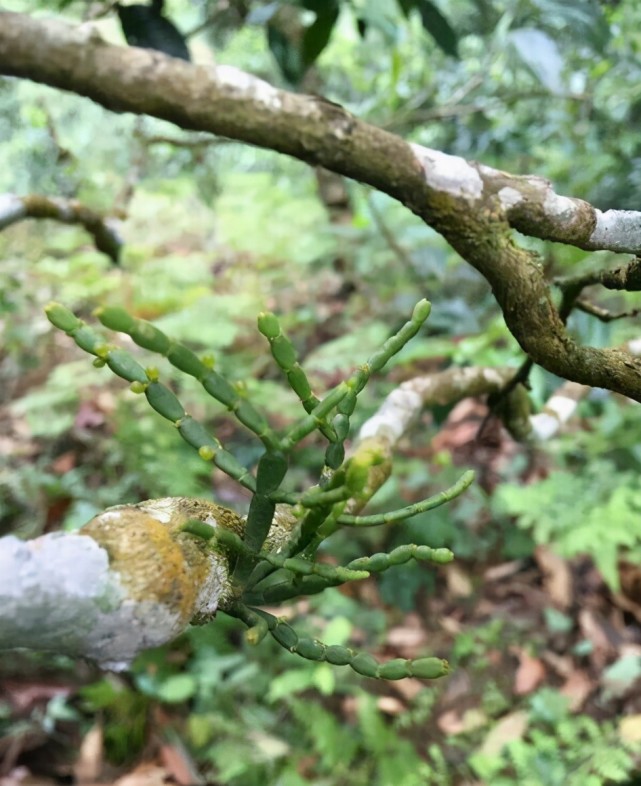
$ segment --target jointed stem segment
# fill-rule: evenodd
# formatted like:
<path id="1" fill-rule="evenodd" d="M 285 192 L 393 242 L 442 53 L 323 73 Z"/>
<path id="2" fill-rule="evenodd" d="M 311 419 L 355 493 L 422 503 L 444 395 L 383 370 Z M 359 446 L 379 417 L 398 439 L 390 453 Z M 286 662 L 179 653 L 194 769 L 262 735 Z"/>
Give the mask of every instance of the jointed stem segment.
<path id="1" fill-rule="evenodd" d="M 361 516 L 341 515 L 338 519 L 339 524 L 345 526 L 363 527 L 376 526 L 403 521 L 409 518 L 436 508 L 453 500 L 466 490 L 473 482 L 476 473 L 470 470 L 464 473 L 458 481 L 448 489 L 412 505 L 386 513 Z"/>
<path id="2" fill-rule="evenodd" d="M 85 351 L 96 356 L 101 363 L 107 365 L 115 374 L 132 383 L 132 389 L 138 393 L 144 393 L 151 407 L 162 416 L 174 424 L 183 439 L 198 451 L 203 459 L 210 460 L 223 471 L 249 490 L 254 491 L 256 487 L 254 478 L 237 460 L 232 454 L 225 450 L 219 440 L 210 434 L 205 427 L 187 413 L 171 390 L 158 381 L 158 374 L 155 369 L 146 370 L 130 355 L 125 351 L 105 343 L 103 337 L 68 310 L 59 304 L 51 304 L 46 309 L 47 316 L 53 324 L 66 332 Z"/>
<path id="3" fill-rule="evenodd" d="M 239 396 L 238 392 L 222 375 L 210 368 L 183 344 L 172 340 L 156 327 L 147 321 L 135 318 L 123 309 L 117 308 L 98 308 L 95 313 L 102 324 L 110 329 L 128 334 L 139 346 L 166 357 L 172 365 L 198 380 L 209 394 L 233 412 L 238 420 L 260 438 L 268 449 L 275 449 L 277 440 L 266 420 L 247 400 Z"/>
<path id="4" fill-rule="evenodd" d="M 284 620 L 275 617 L 262 610 L 245 607 L 237 607 L 233 612 L 249 626 L 247 636 L 249 643 L 257 643 L 269 632 L 282 647 L 306 659 L 318 662 L 326 662 L 339 666 L 348 666 L 362 676 L 378 679 L 396 680 L 411 677 L 422 679 L 435 679 L 446 675 L 449 671 L 448 661 L 439 658 L 431 657 L 414 660 L 396 659 L 381 663 L 369 654 L 357 652 L 349 648 L 337 645 L 327 645 L 316 639 L 299 637 L 295 630 Z"/>

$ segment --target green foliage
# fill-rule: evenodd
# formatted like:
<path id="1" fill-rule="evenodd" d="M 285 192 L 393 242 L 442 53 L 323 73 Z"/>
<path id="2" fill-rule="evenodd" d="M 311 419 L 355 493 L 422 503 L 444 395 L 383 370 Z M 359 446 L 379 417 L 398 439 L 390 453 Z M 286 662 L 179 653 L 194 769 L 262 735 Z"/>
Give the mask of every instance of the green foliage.
<path id="1" fill-rule="evenodd" d="M 563 786 L 597 786 L 627 782 L 636 767 L 636 760 L 640 752 L 638 743 L 630 743 L 621 738 L 612 723 L 599 723 L 586 715 L 570 716 L 561 698 L 553 691 L 547 690 L 533 696 L 529 730 L 524 738 L 507 743 L 498 754 L 478 752 L 470 758 L 470 764 L 477 777 L 498 786 Z M 545 706 L 549 703 L 558 704 L 559 710 L 551 715 Z M 544 718 L 537 714 L 537 705 L 546 708 Z"/>
<path id="2" fill-rule="evenodd" d="M 114 678 L 108 677 L 84 687 L 80 694 L 83 707 L 86 711 L 101 714 L 103 718 L 104 739 L 106 750 L 111 760 L 116 763 L 130 761 L 137 751 L 141 749 L 145 738 L 149 701 L 144 695 Z"/>
<path id="3" fill-rule="evenodd" d="M 563 556 L 569 557 L 579 554 L 590 554 L 607 583 L 614 589 L 618 589 L 619 581 L 616 560 L 625 553 L 637 560 L 641 554 L 641 536 L 637 524 L 641 510 L 641 483 L 636 473 L 620 471 L 611 461 L 594 460 L 579 473 L 559 469 L 545 479 L 525 487 L 505 483 L 496 490 L 495 501 L 498 511 L 517 517 L 518 525 L 531 531 L 536 542 L 551 545 Z"/>

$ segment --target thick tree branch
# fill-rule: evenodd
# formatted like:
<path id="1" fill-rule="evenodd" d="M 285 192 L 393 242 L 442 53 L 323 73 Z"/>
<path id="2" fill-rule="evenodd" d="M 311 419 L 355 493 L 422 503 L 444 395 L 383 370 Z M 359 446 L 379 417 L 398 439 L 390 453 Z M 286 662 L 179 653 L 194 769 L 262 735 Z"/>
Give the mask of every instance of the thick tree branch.
<path id="1" fill-rule="evenodd" d="M 511 227 L 531 236 L 567 243 L 589 250 L 604 249 L 634 253 L 641 251 L 641 213 L 626 211 L 600 212 L 584 201 L 556 195 L 549 183 L 537 177 L 519 177 L 415 145 L 356 119 L 341 107 L 319 98 L 283 92 L 234 68 L 195 66 L 151 51 L 110 46 L 86 28 L 73 28 L 57 21 L 43 21 L 7 12 L 0 14 L 0 74 L 24 77 L 85 96 L 112 110 L 160 117 L 186 129 L 205 131 L 279 151 L 313 165 L 319 165 L 372 186 L 396 198 L 442 234 L 461 255 L 487 278 L 513 335 L 530 358 L 552 372 L 582 384 L 611 389 L 641 401 L 641 363 L 622 352 L 579 346 L 568 334 L 553 303 L 547 282 L 536 257 L 513 244 Z"/>

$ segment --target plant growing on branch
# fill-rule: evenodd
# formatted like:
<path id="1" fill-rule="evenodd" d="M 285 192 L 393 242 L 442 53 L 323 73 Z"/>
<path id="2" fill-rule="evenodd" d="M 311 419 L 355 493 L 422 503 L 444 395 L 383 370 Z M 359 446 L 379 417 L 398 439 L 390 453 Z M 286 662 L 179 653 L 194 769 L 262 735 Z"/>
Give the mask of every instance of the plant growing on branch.
<path id="1" fill-rule="evenodd" d="M 226 407 L 238 421 L 260 440 L 264 449 L 254 474 L 240 463 L 204 425 L 188 414 L 174 393 L 161 380 L 157 367 L 143 367 L 128 351 L 106 342 L 102 335 L 60 304 L 50 304 L 46 309 L 49 320 L 95 358 L 95 366 L 108 366 L 115 374 L 129 382 L 133 391 L 144 395 L 152 408 L 175 426 L 183 440 L 253 494 L 246 520 L 227 508 L 205 501 L 180 498 L 148 501 L 138 506 L 117 506 L 96 517 L 82 530 L 106 548 L 111 560 L 126 560 L 126 544 L 132 529 L 151 546 L 157 528 L 150 526 L 149 518 L 167 525 L 167 531 L 187 549 L 194 549 L 201 562 L 216 573 L 218 586 L 206 609 L 192 607 L 191 621 L 207 623 L 218 609 L 243 621 L 248 627 L 247 640 L 255 645 L 269 633 L 282 647 L 307 659 L 348 666 L 361 675 L 382 679 L 437 678 L 448 673 L 448 662 L 436 657 L 381 663 L 371 656 L 342 646 L 328 646 L 313 638 L 301 638 L 289 624 L 260 608 L 366 578 L 413 560 L 442 565 L 454 559 L 451 550 L 406 544 L 388 552 L 361 557 L 339 567 L 318 561 L 318 546 L 341 527 L 372 526 L 401 521 L 449 502 L 463 492 L 473 481 L 473 472 L 467 472 L 449 489 L 408 507 L 386 513 L 362 516 L 360 512 L 390 474 L 391 462 L 383 439 L 372 437 L 360 441 L 349 456 L 345 454 L 351 416 L 368 381 L 419 331 L 430 313 L 430 304 L 424 299 L 415 306 L 411 319 L 359 368 L 322 397 L 315 395 L 291 344 L 274 313 L 261 313 L 257 327 L 269 342 L 272 356 L 300 401 L 305 414 L 282 433 L 273 430 L 265 416 L 237 391 L 232 383 L 184 345 L 174 341 L 157 328 L 119 308 L 100 308 L 95 314 L 105 327 L 128 334 L 140 347 L 167 358 L 178 370 L 197 379 L 210 396 Z M 283 487 L 296 446 L 312 432 L 319 432 L 327 443 L 324 465 L 317 485 L 299 494 Z M 156 560 L 165 558 L 162 549 L 156 550 Z M 155 563 L 159 573 L 166 568 Z"/>

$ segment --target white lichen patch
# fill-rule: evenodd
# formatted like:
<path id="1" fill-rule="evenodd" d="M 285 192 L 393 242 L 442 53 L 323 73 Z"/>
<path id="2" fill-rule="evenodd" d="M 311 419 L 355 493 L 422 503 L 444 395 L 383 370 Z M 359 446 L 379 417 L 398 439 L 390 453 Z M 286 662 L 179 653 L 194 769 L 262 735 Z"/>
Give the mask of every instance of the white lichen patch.
<path id="1" fill-rule="evenodd" d="M 415 144 L 410 145 L 424 172 L 427 184 L 436 190 L 446 192 L 456 197 L 478 199 L 482 196 L 484 185 L 481 177 L 477 169 L 463 158 L 447 154 Z"/>
<path id="2" fill-rule="evenodd" d="M 176 498 L 170 497 L 148 500 L 138 504 L 138 506 L 141 510 L 154 518 L 162 524 L 168 524 L 176 513 Z"/>
<path id="3" fill-rule="evenodd" d="M 564 221 L 571 221 L 575 216 L 579 209 L 575 201 L 570 198 L 556 194 L 550 187 L 546 192 L 543 202 L 543 208 L 546 214 L 556 219 Z"/>
<path id="4" fill-rule="evenodd" d="M 17 196 L 13 194 L 2 194 L 0 197 L 0 230 L 25 217 L 26 213 L 26 209 L 21 199 Z"/>
<path id="5" fill-rule="evenodd" d="M 499 190 L 498 195 L 501 204 L 504 209 L 508 210 L 523 201 L 524 197 L 517 189 L 510 187 L 504 187 Z"/>
<path id="6" fill-rule="evenodd" d="M 402 385 L 389 395 L 375 415 L 363 424 L 359 433 L 359 439 L 362 441 L 370 438 L 387 441 L 392 444 L 398 441 L 407 428 L 409 421 L 420 412 L 422 404 L 422 397 L 415 391 Z"/>
<path id="7" fill-rule="evenodd" d="M 638 254 L 641 250 L 641 212 L 621 210 L 611 210 L 604 212 L 595 209 L 596 224 L 590 239 L 591 248 L 604 249 Z"/>
<path id="8" fill-rule="evenodd" d="M 214 69 L 216 79 L 221 86 L 232 89 L 236 92 L 245 94 L 247 98 L 257 101 L 274 112 L 280 111 L 282 107 L 282 99 L 280 91 L 265 81 L 251 75 L 233 66 L 221 65 Z"/>
<path id="9" fill-rule="evenodd" d="M 106 668 L 117 670 L 127 668 L 138 653 L 171 640 L 185 628 L 185 620 L 180 608 L 154 598 L 133 597 L 120 573 L 112 567 L 109 553 L 92 538 L 78 533 L 52 533 L 27 542 L 11 536 L 0 539 L 0 650 L 22 647 L 91 658 Z M 209 568 L 199 588 L 194 612 L 208 618 L 214 614 L 228 578 L 224 558 L 212 553 L 209 557 Z M 109 516 L 118 511 L 109 511 Z"/>
<path id="10" fill-rule="evenodd" d="M 194 608 L 194 616 L 201 616 L 207 618 L 212 617 L 217 610 L 221 597 L 229 582 L 228 564 L 224 558 L 212 552 L 209 556 L 209 569 L 205 578 L 199 588 Z"/>

